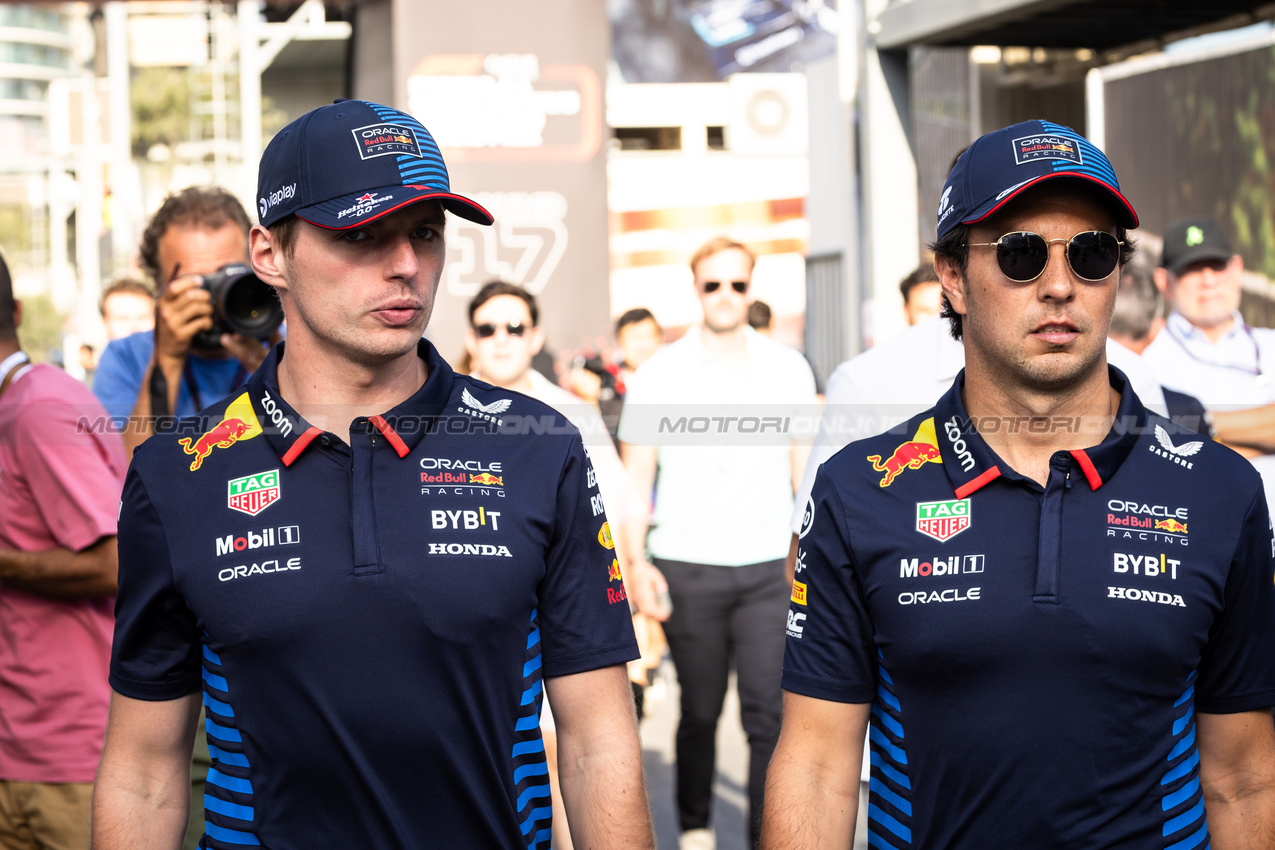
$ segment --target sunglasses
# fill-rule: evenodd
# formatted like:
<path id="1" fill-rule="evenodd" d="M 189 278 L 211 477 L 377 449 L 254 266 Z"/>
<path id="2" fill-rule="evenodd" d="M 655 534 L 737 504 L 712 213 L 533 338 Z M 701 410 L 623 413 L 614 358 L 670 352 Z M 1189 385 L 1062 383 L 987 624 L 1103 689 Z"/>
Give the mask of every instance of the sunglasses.
<path id="1" fill-rule="evenodd" d="M 475 326 L 474 331 L 476 336 L 481 339 L 485 339 L 494 336 L 498 328 L 503 327 L 494 323 L 483 323 Z M 503 326 L 508 335 L 514 337 L 521 337 L 528 328 L 520 323 L 508 323 Z"/>
<path id="2" fill-rule="evenodd" d="M 1092 282 L 1104 280 L 1115 270 L 1119 262 L 1122 243 L 1109 233 L 1101 231 L 1087 231 L 1075 235 L 1070 240 L 1060 239 L 1047 240 L 1039 234 L 1028 232 L 1014 232 L 1005 235 L 993 243 L 968 243 L 968 247 L 996 247 L 999 269 L 1009 279 L 1016 282 L 1030 282 L 1036 280 L 1048 266 L 1050 246 L 1055 243 L 1065 243 L 1067 261 L 1073 273 L 1080 279 Z"/>
<path id="3" fill-rule="evenodd" d="M 706 294 L 710 294 L 719 290 L 723 284 L 721 281 L 707 281 L 703 284 L 702 291 Z M 730 282 L 730 286 L 737 294 L 744 294 L 747 290 L 750 282 L 737 280 Z"/>

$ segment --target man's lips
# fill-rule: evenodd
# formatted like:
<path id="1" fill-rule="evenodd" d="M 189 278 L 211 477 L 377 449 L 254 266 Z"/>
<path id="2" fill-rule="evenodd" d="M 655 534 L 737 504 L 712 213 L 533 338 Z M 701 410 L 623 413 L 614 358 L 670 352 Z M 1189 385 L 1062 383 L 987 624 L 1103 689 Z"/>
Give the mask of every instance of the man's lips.
<path id="1" fill-rule="evenodd" d="M 1032 331 L 1032 335 L 1038 339 L 1050 344 L 1059 345 L 1070 343 L 1079 336 L 1079 332 L 1073 323 L 1063 321 L 1046 322 L 1039 325 Z"/>
<path id="2" fill-rule="evenodd" d="M 381 321 L 393 326 L 399 326 L 411 323 L 422 309 L 420 304 L 410 301 L 393 301 L 380 306 L 372 311 Z"/>

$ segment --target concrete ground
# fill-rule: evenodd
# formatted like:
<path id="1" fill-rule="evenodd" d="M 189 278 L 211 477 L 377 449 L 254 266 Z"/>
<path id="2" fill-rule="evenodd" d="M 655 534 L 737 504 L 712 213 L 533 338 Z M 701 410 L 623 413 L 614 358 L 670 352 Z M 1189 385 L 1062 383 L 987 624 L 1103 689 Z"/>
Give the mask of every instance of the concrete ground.
<path id="1" fill-rule="evenodd" d="M 659 669 L 659 679 L 663 682 L 647 689 L 645 715 L 641 727 L 644 763 L 656 832 L 657 847 L 663 850 L 677 850 L 679 830 L 674 795 L 675 734 L 677 725 L 679 690 L 673 666 L 667 657 Z M 717 771 L 715 779 L 712 824 L 716 832 L 718 850 L 748 850 L 747 827 L 747 742 L 739 718 L 739 705 L 733 675 L 717 733 Z M 862 800 L 854 850 L 866 850 L 866 812 Z"/>

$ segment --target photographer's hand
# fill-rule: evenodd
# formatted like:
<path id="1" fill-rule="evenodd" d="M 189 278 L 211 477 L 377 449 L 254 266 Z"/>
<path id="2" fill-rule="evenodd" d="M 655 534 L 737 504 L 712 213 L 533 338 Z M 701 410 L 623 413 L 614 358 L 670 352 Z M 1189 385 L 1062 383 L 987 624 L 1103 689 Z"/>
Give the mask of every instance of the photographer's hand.
<path id="1" fill-rule="evenodd" d="M 157 305 L 155 360 L 172 382 L 170 371 L 174 369 L 179 377 L 194 336 L 201 331 L 211 329 L 213 322 L 213 309 L 208 291 L 202 289 L 202 278 L 196 274 L 175 278 L 165 287 Z"/>
<path id="2" fill-rule="evenodd" d="M 155 431 L 155 410 L 151 401 L 151 389 L 154 370 L 158 368 L 164 377 L 168 397 L 161 411 L 170 415 L 175 412 L 186 359 L 195 333 L 212 327 L 212 306 L 208 293 L 201 288 L 202 278 L 196 274 L 173 279 L 163 290 L 156 309 L 155 345 L 150 362 L 143 376 L 129 425 L 122 435 L 127 454 L 131 458 L 133 451 Z"/>
<path id="3" fill-rule="evenodd" d="M 266 341 L 238 334 L 223 334 L 220 338 L 221 345 L 233 356 L 237 359 L 248 373 L 254 372 L 264 361 L 270 349 L 262 342 L 268 342 L 273 345 L 282 340 L 281 334 L 277 331 Z"/>

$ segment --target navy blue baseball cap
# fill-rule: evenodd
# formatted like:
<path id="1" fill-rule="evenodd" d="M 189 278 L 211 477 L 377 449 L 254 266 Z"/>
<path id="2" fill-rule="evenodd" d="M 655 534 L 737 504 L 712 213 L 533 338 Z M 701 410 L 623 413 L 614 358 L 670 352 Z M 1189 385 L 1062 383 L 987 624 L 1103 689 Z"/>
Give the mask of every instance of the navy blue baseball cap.
<path id="1" fill-rule="evenodd" d="M 1083 180 L 1105 191 L 1121 225 L 1131 229 L 1138 227 L 1138 217 L 1132 205 L 1122 193 L 1114 170 L 1103 152 L 1071 128 L 1043 120 L 1029 120 L 983 135 L 959 156 L 948 177 L 937 211 L 937 232 L 939 239 L 958 224 L 973 224 L 985 220 L 1026 190 L 1047 180 L 1061 178 Z"/>
<path id="2" fill-rule="evenodd" d="M 483 225 L 492 225 L 493 217 L 481 205 L 451 191 L 447 169 L 438 146 L 426 128 L 410 115 L 380 104 L 356 100 L 339 100 L 311 111 L 287 125 L 271 141 L 262 155 L 259 171 L 257 201 L 260 224 L 268 226 L 291 214 L 327 229 L 346 229 L 360 226 L 413 203 L 434 199 L 458 216 Z"/>

